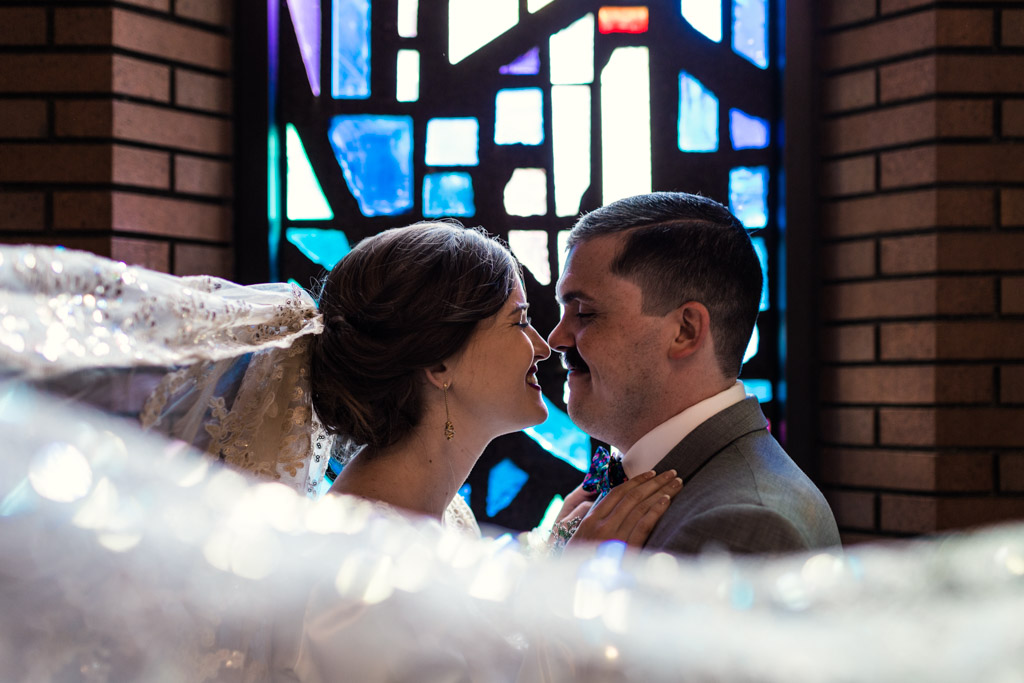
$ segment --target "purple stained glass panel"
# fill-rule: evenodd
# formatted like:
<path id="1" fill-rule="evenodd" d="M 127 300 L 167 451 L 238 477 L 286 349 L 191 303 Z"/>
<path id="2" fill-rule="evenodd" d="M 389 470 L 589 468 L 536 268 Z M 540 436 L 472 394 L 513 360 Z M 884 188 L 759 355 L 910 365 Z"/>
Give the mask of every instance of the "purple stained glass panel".
<path id="1" fill-rule="evenodd" d="M 540 62 L 539 47 L 535 46 L 508 64 L 503 65 L 499 68 L 499 72 L 504 75 L 535 75 L 539 74 L 540 68 Z"/>
<path id="2" fill-rule="evenodd" d="M 321 91 L 320 81 L 321 37 L 321 0 L 286 0 L 303 62 L 312 92 L 314 96 L 319 96 Z"/>

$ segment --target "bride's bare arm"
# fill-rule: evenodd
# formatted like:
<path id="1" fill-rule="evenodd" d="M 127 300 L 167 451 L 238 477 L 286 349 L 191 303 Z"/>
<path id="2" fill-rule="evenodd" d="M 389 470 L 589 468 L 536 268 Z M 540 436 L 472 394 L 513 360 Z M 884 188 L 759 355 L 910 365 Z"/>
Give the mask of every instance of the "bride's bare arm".
<path id="1" fill-rule="evenodd" d="M 596 503 L 592 503 L 569 542 L 571 544 L 602 542 L 606 540 L 621 540 L 634 547 L 640 547 L 645 543 L 656 523 L 668 508 L 672 498 L 682 490 L 682 481 L 676 475 L 676 470 L 670 470 L 659 475 L 649 471 L 632 478 L 611 490 L 606 496 Z M 584 500 L 576 505 L 574 513 L 589 504 Z M 566 498 L 568 504 L 576 491 Z"/>

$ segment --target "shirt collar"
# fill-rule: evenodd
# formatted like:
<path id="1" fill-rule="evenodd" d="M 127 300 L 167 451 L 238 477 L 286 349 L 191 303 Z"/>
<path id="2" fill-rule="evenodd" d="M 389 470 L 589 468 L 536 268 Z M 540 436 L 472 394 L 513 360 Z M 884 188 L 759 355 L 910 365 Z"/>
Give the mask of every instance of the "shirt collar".
<path id="1" fill-rule="evenodd" d="M 668 452 L 697 427 L 712 416 L 731 406 L 744 400 L 746 393 L 742 382 L 737 381 L 734 385 L 723 391 L 691 406 L 653 429 L 638 440 L 622 457 L 623 467 L 627 476 L 632 477 L 652 469 Z"/>

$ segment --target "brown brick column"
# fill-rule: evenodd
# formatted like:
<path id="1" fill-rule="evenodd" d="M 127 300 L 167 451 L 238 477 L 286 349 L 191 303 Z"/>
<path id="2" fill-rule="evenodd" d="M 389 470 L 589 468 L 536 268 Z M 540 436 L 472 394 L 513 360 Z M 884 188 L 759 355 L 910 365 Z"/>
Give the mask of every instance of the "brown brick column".
<path id="1" fill-rule="evenodd" d="M 137 0 L 86 3 L 38 0 L 0 8 L 0 241 L 63 244 L 169 272 L 232 275 L 231 222 L 232 169 L 231 0 Z"/>
<path id="2" fill-rule="evenodd" d="M 1024 229 L 1024 9 L 1000 1 L 955 3 L 914 0 L 828 0 L 822 32 L 823 131 L 822 304 L 822 480 L 847 539 L 918 534 L 1024 517 Z"/>

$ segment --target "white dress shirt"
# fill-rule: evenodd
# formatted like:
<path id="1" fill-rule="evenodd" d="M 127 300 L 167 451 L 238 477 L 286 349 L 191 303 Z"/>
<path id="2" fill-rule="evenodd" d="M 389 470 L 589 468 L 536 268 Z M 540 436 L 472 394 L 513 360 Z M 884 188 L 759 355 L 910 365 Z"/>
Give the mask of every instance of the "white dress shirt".
<path id="1" fill-rule="evenodd" d="M 737 381 L 733 386 L 717 394 L 697 403 L 659 425 L 639 439 L 622 457 L 623 469 L 629 478 L 654 468 L 657 463 L 685 437 L 706 420 L 727 408 L 743 400 L 746 394 L 743 382 Z"/>

